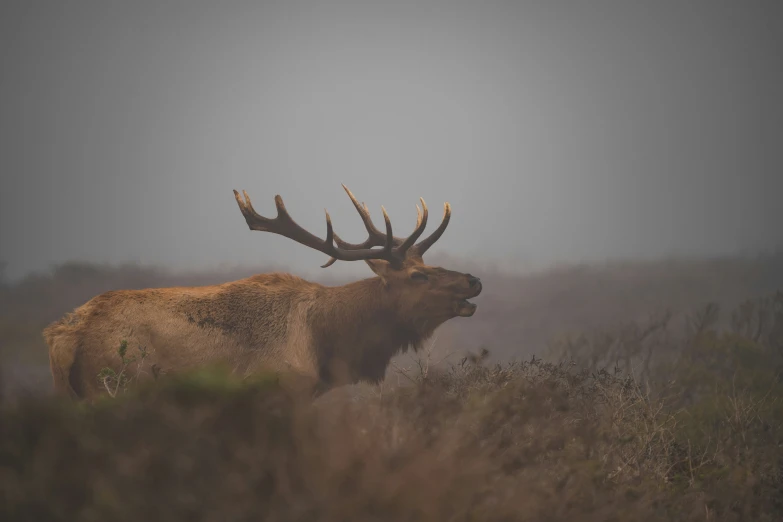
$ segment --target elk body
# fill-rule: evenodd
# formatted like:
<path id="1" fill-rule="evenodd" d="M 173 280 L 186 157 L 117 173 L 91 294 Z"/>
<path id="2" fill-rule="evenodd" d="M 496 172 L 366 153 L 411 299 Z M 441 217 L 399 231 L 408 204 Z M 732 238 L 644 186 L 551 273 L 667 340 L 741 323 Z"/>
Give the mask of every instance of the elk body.
<path id="1" fill-rule="evenodd" d="M 105 390 L 97 375 L 104 367 L 118 369 L 120 359 L 117 351 L 121 341 L 127 340 L 129 351 L 142 346 L 149 355 L 145 363 L 169 374 L 212 363 L 223 363 L 242 376 L 265 368 L 306 377 L 317 390 L 324 391 L 332 387 L 361 381 L 380 382 L 393 355 L 411 348 L 416 349 L 444 322 L 455 317 L 472 317 L 477 306 L 467 300 L 481 293 L 481 281 L 472 275 L 426 265 L 421 257 L 444 233 L 452 211 L 446 202 L 442 223 L 432 234 L 417 243 L 427 224 L 428 210 L 422 198 L 415 230 L 406 239 L 394 236 L 388 215 L 384 208 L 385 233 L 375 228 L 367 208 L 343 185 L 367 229 L 368 239 L 357 245 L 342 240 L 333 231 L 331 220 L 326 212 L 327 232 L 325 241 L 301 228 L 288 213 L 279 194 L 275 199 L 278 215 L 272 220 L 256 213 L 247 194 L 233 193 L 250 230 L 275 233 L 331 256 L 324 268 L 338 261 L 364 261 L 377 276 L 341 286 L 328 287 L 285 273 L 270 273 L 213 286 L 110 291 L 95 297 L 44 330 L 55 389 L 76 399 L 91 399 Z"/>

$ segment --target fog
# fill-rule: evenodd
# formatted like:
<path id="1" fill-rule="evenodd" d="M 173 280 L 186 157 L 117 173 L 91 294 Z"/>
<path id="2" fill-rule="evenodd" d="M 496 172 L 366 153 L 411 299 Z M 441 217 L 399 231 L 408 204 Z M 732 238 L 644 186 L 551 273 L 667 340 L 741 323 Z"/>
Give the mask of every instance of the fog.
<path id="1" fill-rule="evenodd" d="M 447 200 L 454 210 L 449 228 L 431 252 L 530 266 L 611 258 L 711 255 L 772 249 L 783 245 L 783 106 L 783 23 L 776 2 L 672 1 L 616 2 L 268 2 L 5 1 L 0 12 L 1 110 L 0 125 L 0 259 L 13 279 L 64 261 L 135 262 L 185 269 L 238 265 L 280 265 L 301 274 L 316 274 L 327 257 L 276 235 L 248 231 L 231 191 L 247 189 L 259 214 L 274 216 L 274 194 L 281 194 L 292 217 L 318 236 L 325 237 L 324 208 L 330 212 L 338 235 L 353 242 L 363 240 L 364 228 L 340 184 L 345 183 L 381 222 L 381 204 L 389 211 L 397 236 L 413 230 L 419 196 L 427 201 L 434 230 Z M 329 272 L 370 274 L 366 267 L 337 262 Z"/>

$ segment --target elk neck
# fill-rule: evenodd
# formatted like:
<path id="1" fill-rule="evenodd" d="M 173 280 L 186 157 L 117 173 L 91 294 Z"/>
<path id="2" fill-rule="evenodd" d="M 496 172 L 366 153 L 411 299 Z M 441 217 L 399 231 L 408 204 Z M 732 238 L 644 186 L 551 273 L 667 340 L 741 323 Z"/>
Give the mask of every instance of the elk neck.
<path id="1" fill-rule="evenodd" d="M 394 292 L 386 287 L 380 277 L 373 277 L 342 286 L 325 288 L 310 316 L 314 334 L 323 368 L 336 360 L 348 366 L 349 380 L 355 382 L 359 380 L 379 381 L 383 378 L 387 365 L 393 356 L 412 347 L 416 350 L 434 329 L 411 316 L 396 298 Z M 327 380 L 333 381 L 334 377 L 324 376 Z"/>

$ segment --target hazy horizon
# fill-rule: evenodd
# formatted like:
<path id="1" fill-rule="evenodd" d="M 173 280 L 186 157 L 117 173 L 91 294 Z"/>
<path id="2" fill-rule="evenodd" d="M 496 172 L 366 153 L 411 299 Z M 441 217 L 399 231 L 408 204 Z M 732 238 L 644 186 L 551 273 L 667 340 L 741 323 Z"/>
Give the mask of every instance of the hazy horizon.
<path id="1" fill-rule="evenodd" d="M 366 267 L 341 263 L 322 271 L 325 256 L 277 235 L 249 231 L 234 201 L 232 189 L 247 190 L 259 214 L 274 217 L 274 194 L 281 194 L 292 217 L 317 236 L 325 236 L 324 207 L 330 212 L 338 235 L 354 242 L 363 238 L 363 225 L 339 184 L 345 183 L 382 223 L 380 205 L 389 211 L 396 235 L 409 234 L 415 222 L 415 205 L 422 196 L 430 207 L 430 231 L 440 222 L 444 200 L 454 208 L 450 226 L 432 252 L 529 266 L 620 258 L 720 255 L 770 250 L 783 247 L 783 112 L 782 11 L 774 1 L 722 2 L 528 2 L 515 4 L 436 2 L 222 2 L 57 2 L 6 2 L 0 9 L 2 83 L 0 222 L 0 257 L 12 279 L 70 260 L 117 264 L 131 262 L 189 270 L 235 265 L 277 265 L 302 273 L 367 273 Z"/>

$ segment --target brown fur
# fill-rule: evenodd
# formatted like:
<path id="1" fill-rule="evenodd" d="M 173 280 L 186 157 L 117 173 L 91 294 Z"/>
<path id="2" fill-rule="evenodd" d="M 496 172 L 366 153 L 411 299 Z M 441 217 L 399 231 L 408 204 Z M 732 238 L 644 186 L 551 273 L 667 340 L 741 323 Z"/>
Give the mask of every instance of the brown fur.
<path id="1" fill-rule="evenodd" d="M 156 366 L 164 372 L 178 372 L 211 363 L 225 363 L 236 373 L 245 376 L 264 368 L 305 376 L 322 390 L 348 383 L 382 380 L 391 357 L 411 347 L 415 349 L 441 324 L 454 316 L 471 316 L 475 308 L 463 301 L 481 293 L 481 283 L 470 275 L 425 265 L 420 257 L 411 256 L 400 267 L 381 260 L 365 260 L 378 276 L 337 287 L 326 287 L 289 274 L 275 273 L 259 275 L 215 286 L 112 291 L 97 296 L 45 329 L 43 334 L 49 348 L 51 370 L 56 391 L 77 398 L 93 398 L 104 391 L 97 377 L 103 367 L 118 369 L 121 362 L 117 351 L 121 341 L 126 339 L 130 356 L 141 346 L 150 352 L 144 367 Z M 428 275 L 427 279 L 411 277 L 415 272 Z"/>

